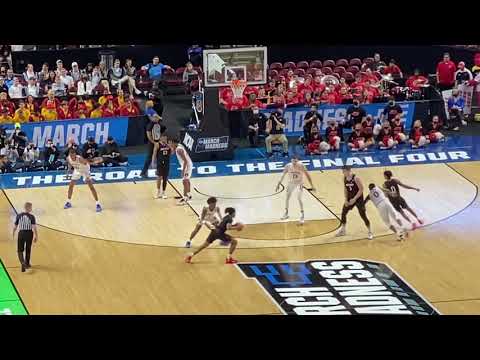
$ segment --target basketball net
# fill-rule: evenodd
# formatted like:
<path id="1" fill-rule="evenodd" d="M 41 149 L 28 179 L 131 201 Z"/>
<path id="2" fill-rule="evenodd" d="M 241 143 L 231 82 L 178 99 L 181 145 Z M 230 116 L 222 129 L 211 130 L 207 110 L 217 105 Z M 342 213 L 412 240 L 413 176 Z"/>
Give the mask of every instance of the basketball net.
<path id="1" fill-rule="evenodd" d="M 246 88 L 247 84 L 248 83 L 244 80 L 243 80 L 236 79 L 231 81 L 230 86 L 233 92 L 234 98 L 237 99 L 242 98 L 243 96 L 244 89 Z"/>

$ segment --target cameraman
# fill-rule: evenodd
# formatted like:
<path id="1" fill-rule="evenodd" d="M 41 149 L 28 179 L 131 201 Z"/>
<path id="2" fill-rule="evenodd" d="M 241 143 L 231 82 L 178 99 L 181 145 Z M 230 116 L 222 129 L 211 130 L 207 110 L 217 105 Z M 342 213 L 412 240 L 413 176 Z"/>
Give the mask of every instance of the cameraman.
<path id="1" fill-rule="evenodd" d="M 25 133 L 21 129 L 21 128 L 20 124 L 15 124 L 15 129 L 12 133 L 10 140 L 12 140 L 18 153 L 18 156 L 22 158 L 23 154 L 28 142 L 28 139 Z"/>
<path id="2" fill-rule="evenodd" d="M 47 170 L 57 170 L 60 166 L 61 168 L 62 164 L 58 159 L 60 155 L 60 153 L 58 149 L 53 143 L 52 139 L 48 139 L 45 146 L 44 159 L 44 169 Z"/>
<path id="3" fill-rule="evenodd" d="M 112 136 L 108 136 L 107 140 L 102 149 L 102 157 L 104 161 L 103 163 L 107 166 L 110 164 L 113 166 L 126 165 L 127 161 L 128 161 L 128 157 L 122 155 L 119 148 L 117 143 L 114 140 Z"/>
<path id="4" fill-rule="evenodd" d="M 5 155 L 6 153 L 7 137 L 6 129 L 2 127 L 0 127 L 0 155 Z"/>
<path id="5" fill-rule="evenodd" d="M 96 157 L 99 157 L 98 145 L 95 141 L 93 137 L 89 137 L 87 143 L 84 144 L 82 152 L 82 157 L 85 159 L 90 160 Z"/>
<path id="6" fill-rule="evenodd" d="M 23 171 L 32 171 L 39 166 L 39 150 L 33 143 L 29 143 L 25 149 L 22 156 L 24 164 L 23 167 Z"/>
<path id="7" fill-rule="evenodd" d="M 17 146 L 15 144 L 14 140 L 10 140 L 6 147 L 6 155 L 5 153 L 7 164 L 8 172 L 15 172 L 17 167 L 17 164 L 20 158 L 17 150 Z"/>
<path id="8" fill-rule="evenodd" d="M 318 113 L 317 109 L 317 105 L 313 104 L 312 103 L 310 111 L 306 113 L 304 117 L 304 121 L 303 132 L 304 132 L 303 139 L 304 144 L 308 144 L 312 141 L 311 136 L 312 131 L 311 130 L 313 126 L 315 126 L 319 129 L 321 129 L 323 121 L 323 120 L 322 116 Z"/>

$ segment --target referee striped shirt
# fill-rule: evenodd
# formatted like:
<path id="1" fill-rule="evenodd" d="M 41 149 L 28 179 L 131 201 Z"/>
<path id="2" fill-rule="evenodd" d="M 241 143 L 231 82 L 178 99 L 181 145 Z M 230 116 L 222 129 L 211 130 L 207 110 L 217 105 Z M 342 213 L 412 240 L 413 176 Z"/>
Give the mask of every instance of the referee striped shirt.
<path id="1" fill-rule="evenodd" d="M 18 226 L 19 231 L 32 231 L 32 225 L 36 225 L 36 221 L 35 217 L 31 214 L 26 212 L 21 212 L 23 213 L 18 214 L 16 218 L 15 225 Z"/>

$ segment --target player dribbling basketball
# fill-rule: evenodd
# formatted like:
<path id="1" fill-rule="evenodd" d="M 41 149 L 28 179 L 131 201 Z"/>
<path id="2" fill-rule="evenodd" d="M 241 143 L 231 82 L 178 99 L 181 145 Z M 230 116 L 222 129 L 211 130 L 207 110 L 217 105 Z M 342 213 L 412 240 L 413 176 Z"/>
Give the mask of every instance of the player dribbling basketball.
<path id="1" fill-rule="evenodd" d="M 227 207 L 225 210 L 225 215 L 219 225 L 212 230 L 207 238 L 203 244 L 196 250 L 192 253 L 186 257 L 185 262 L 192 263 L 192 258 L 203 250 L 209 246 L 216 240 L 220 240 L 224 243 L 230 244 L 229 253 L 226 259 L 225 264 L 233 264 L 237 263 L 237 260 L 233 259 L 232 255 L 236 248 L 238 241 L 234 238 L 228 234 L 226 234 L 226 230 L 237 230 L 239 231 L 243 229 L 243 224 L 239 223 L 233 224 L 233 220 L 236 214 L 235 209 L 231 207 Z"/>
<path id="2" fill-rule="evenodd" d="M 183 196 L 179 203 L 177 204 L 182 205 L 186 205 L 187 201 L 191 199 L 190 191 L 191 187 L 190 179 L 192 175 L 193 163 L 188 153 L 183 145 L 182 146 L 176 138 L 172 142 L 177 158 L 180 164 L 181 168 L 183 183 Z"/>
<path id="3" fill-rule="evenodd" d="M 217 200 L 215 197 L 211 197 L 206 200 L 208 205 L 203 207 L 199 221 L 191 234 L 189 239 L 186 243 L 185 247 L 190 248 L 191 246 L 191 242 L 203 225 L 212 230 L 220 223 L 220 219 L 222 219 L 220 209 L 217 205 Z"/>
<path id="4" fill-rule="evenodd" d="M 73 192 L 75 186 L 77 181 L 82 178 L 88 186 L 96 203 L 96 211 L 101 213 L 102 208 L 98 200 L 98 196 L 91 177 L 90 172 L 90 163 L 97 164 L 101 162 L 101 158 L 99 159 L 86 160 L 77 154 L 75 148 L 70 148 L 67 159 L 69 166 L 73 168 L 73 173 L 69 184 L 68 193 L 68 198 L 64 206 L 64 210 L 72 207 L 71 200 Z"/>
<path id="5" fill-rule="evenodd" d="M 303 164 L 299 160 L 297 155 L 293 155 L 290 163 L 285 166 L 281 179 L 277 185 L 276 190 L 278 192 L 285 176 L 288 174 L 289 180 L 286 190 L 286 194 L 285 213 L 281 219 L 283 220 L 288 219 L 289 204 L 290 198 L 294 191 L 297 190 L 297 197 L 300 207 L 301 211 L 300 224 L 304 224 L 304 209 L 302 200 L 304 177 L 307 177 L 311 187 L 311 191 L 315 191 L 310 175 Z"/>
<path id="6" fill-rule="evenodd" d="M 375 184 L 371 183 L 369 187 L 370 192 L 365 199 L 364 204 L 366 204 L 370 199 L 374 205 L 377 209 L 384 223 L 388 227 L 397 234 L 397 239 L 400 241 L 404 239 L 408 234 L 405 229 L 403 229 L 401 221 L 398 217 L 398 214 L 393 207 L 390 202 L 385 195 L 382 189 L 378 188 Z M 395 220 L 398 225 L 397 227 L 390 223 L 392 219 Z"/>

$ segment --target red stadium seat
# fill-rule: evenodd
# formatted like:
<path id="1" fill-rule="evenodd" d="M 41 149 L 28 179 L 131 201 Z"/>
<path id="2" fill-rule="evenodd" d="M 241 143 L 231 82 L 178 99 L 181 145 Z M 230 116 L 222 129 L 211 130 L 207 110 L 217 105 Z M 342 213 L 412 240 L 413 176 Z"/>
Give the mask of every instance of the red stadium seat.
<path id="1" fill-rule="evenodd" d="M 340 74 L 344 74 L 342 73 L 346 72 L 346 70 L 344 66 L 338 66 L 334 68 L 333 71 L 338 73 Z"/>
<path id="2" fill-rule="evenodd" d="M 325 60 L 323 63 L 323 67 L 328 67 L 332 68 L 335 67 L 335 61 L 331 60 Z"/>
<path id="3" fill-rule="evenodd" d="M 305 70 L 309 68 L 309 63 L 306 61 L 301 61 L 297 63 L 296 66 L 297 69 L 303 69 Z"/>
<path id="4" fill-rule="evenodd" d="M 185 69 L 185 67 L 180 67 L 176 69 L 175 72 L 178 75 L 183 76 L 183 73 Z"/>
<path id="5" fill-rule="evenodd" d="M 275 62 L 271 64 L 269 68 L 271 69 L 269 70 L 280 70 L 284 67 L 283 66 L 282 64 L 278 62 Z"/>
<path id="6" fill-rule="evenodd" d="M 355 77 L 352 73 L 347 71 L 347 72 L 344 73 L 343 76 L 348 84 L 352 83 L 355 79 Z"/>
<path id="7" fill-rule="evenodd" d="M 331 67 L 324 67 L 321 69 L 323 74 L 325 75 L 329 75 L 333 73 L 331 72 L 333 72 Z"/>
<path id="8" fill-rule="evenodd" d="M 368 58 L 364 58 L 363 61 L 364 64 L 372 64 L 374 62 L 374 58 L 370 57 L 366 57 Z"/>
<path id="9" fill-rule="evenodd" d="M 286 68 L 282 69 L 279 71 L 279 75 L 282 76 L 286 76 L 289 70 L 290 69 L 284 69 Z"/>
<path id="10" fill-rule="evenodd" d="M 358 58 L 352 58 L 349 63 L 350 66 L 356 66 L 361 67 L 362 63 L 362 61 Z"/>
<path id="11" fill-rule="evenodd" d="M 300 77 L 304 77 L 306 73 L 304 69 L 300 68 L 297 68 L 294 72 L 294 74 L 300 76 Z"/>
<path id="12" fill-rule="evenodd" d="M 278 72 L 278 71 L 274 69 L 270 69 L 268 72 L 269 77 L 274 78 L 272 77 L 277 77 L 279 73 Z"/>
<path id="13" fill-rule="evenodd" d="M 379 71 L 375 71 L 374 74 L 377 79 L 377 80 L 381 80 L 382 79 L 382 75 Z"/>
<path id="14" fill-rule="evenodd" d="M 309 75 L 315 76 L 315 72 L 319 69 L 315 68 L 310 68 L 306 70 L 306 74 L 311 74 Z"/>
<path id="15" fill-rule="evenodd" d="M 285 62 L 283 66 L 284 69 L 294 69 L 296 68 L 296 64 L 294 62 L 288 61 L 290 62 Z"/>
<path id="16" fill-rule="evenodd" d="M 359 66 L 353 65 L 350 66 L 345 70 L 352 73 L 355 75 L 358 71 L 359 73 L 360 69 Z"/>
<path id="17" fill-rule="evenodd" d="M 342 76 L 339 74 L 335 72 L 334 72 L 330 75 L 337 77 L 335 78 L 340 79 Z"/>
<path id="18" fill-rule="evenodd" d="M 322 61 L 318 60 L 314 60 L 312 61 L 311 61 L 309 65 L 311 69 L 312 68 L 321 68 L 323 66 Z"/>
<path id="19" fill-rule="evenodd" d="M 337 67 L 339 66 L 348 67 L 349 65 L 348 61 L 345 59 L 340 59 L 336 61 L 336 65 Z"/>

